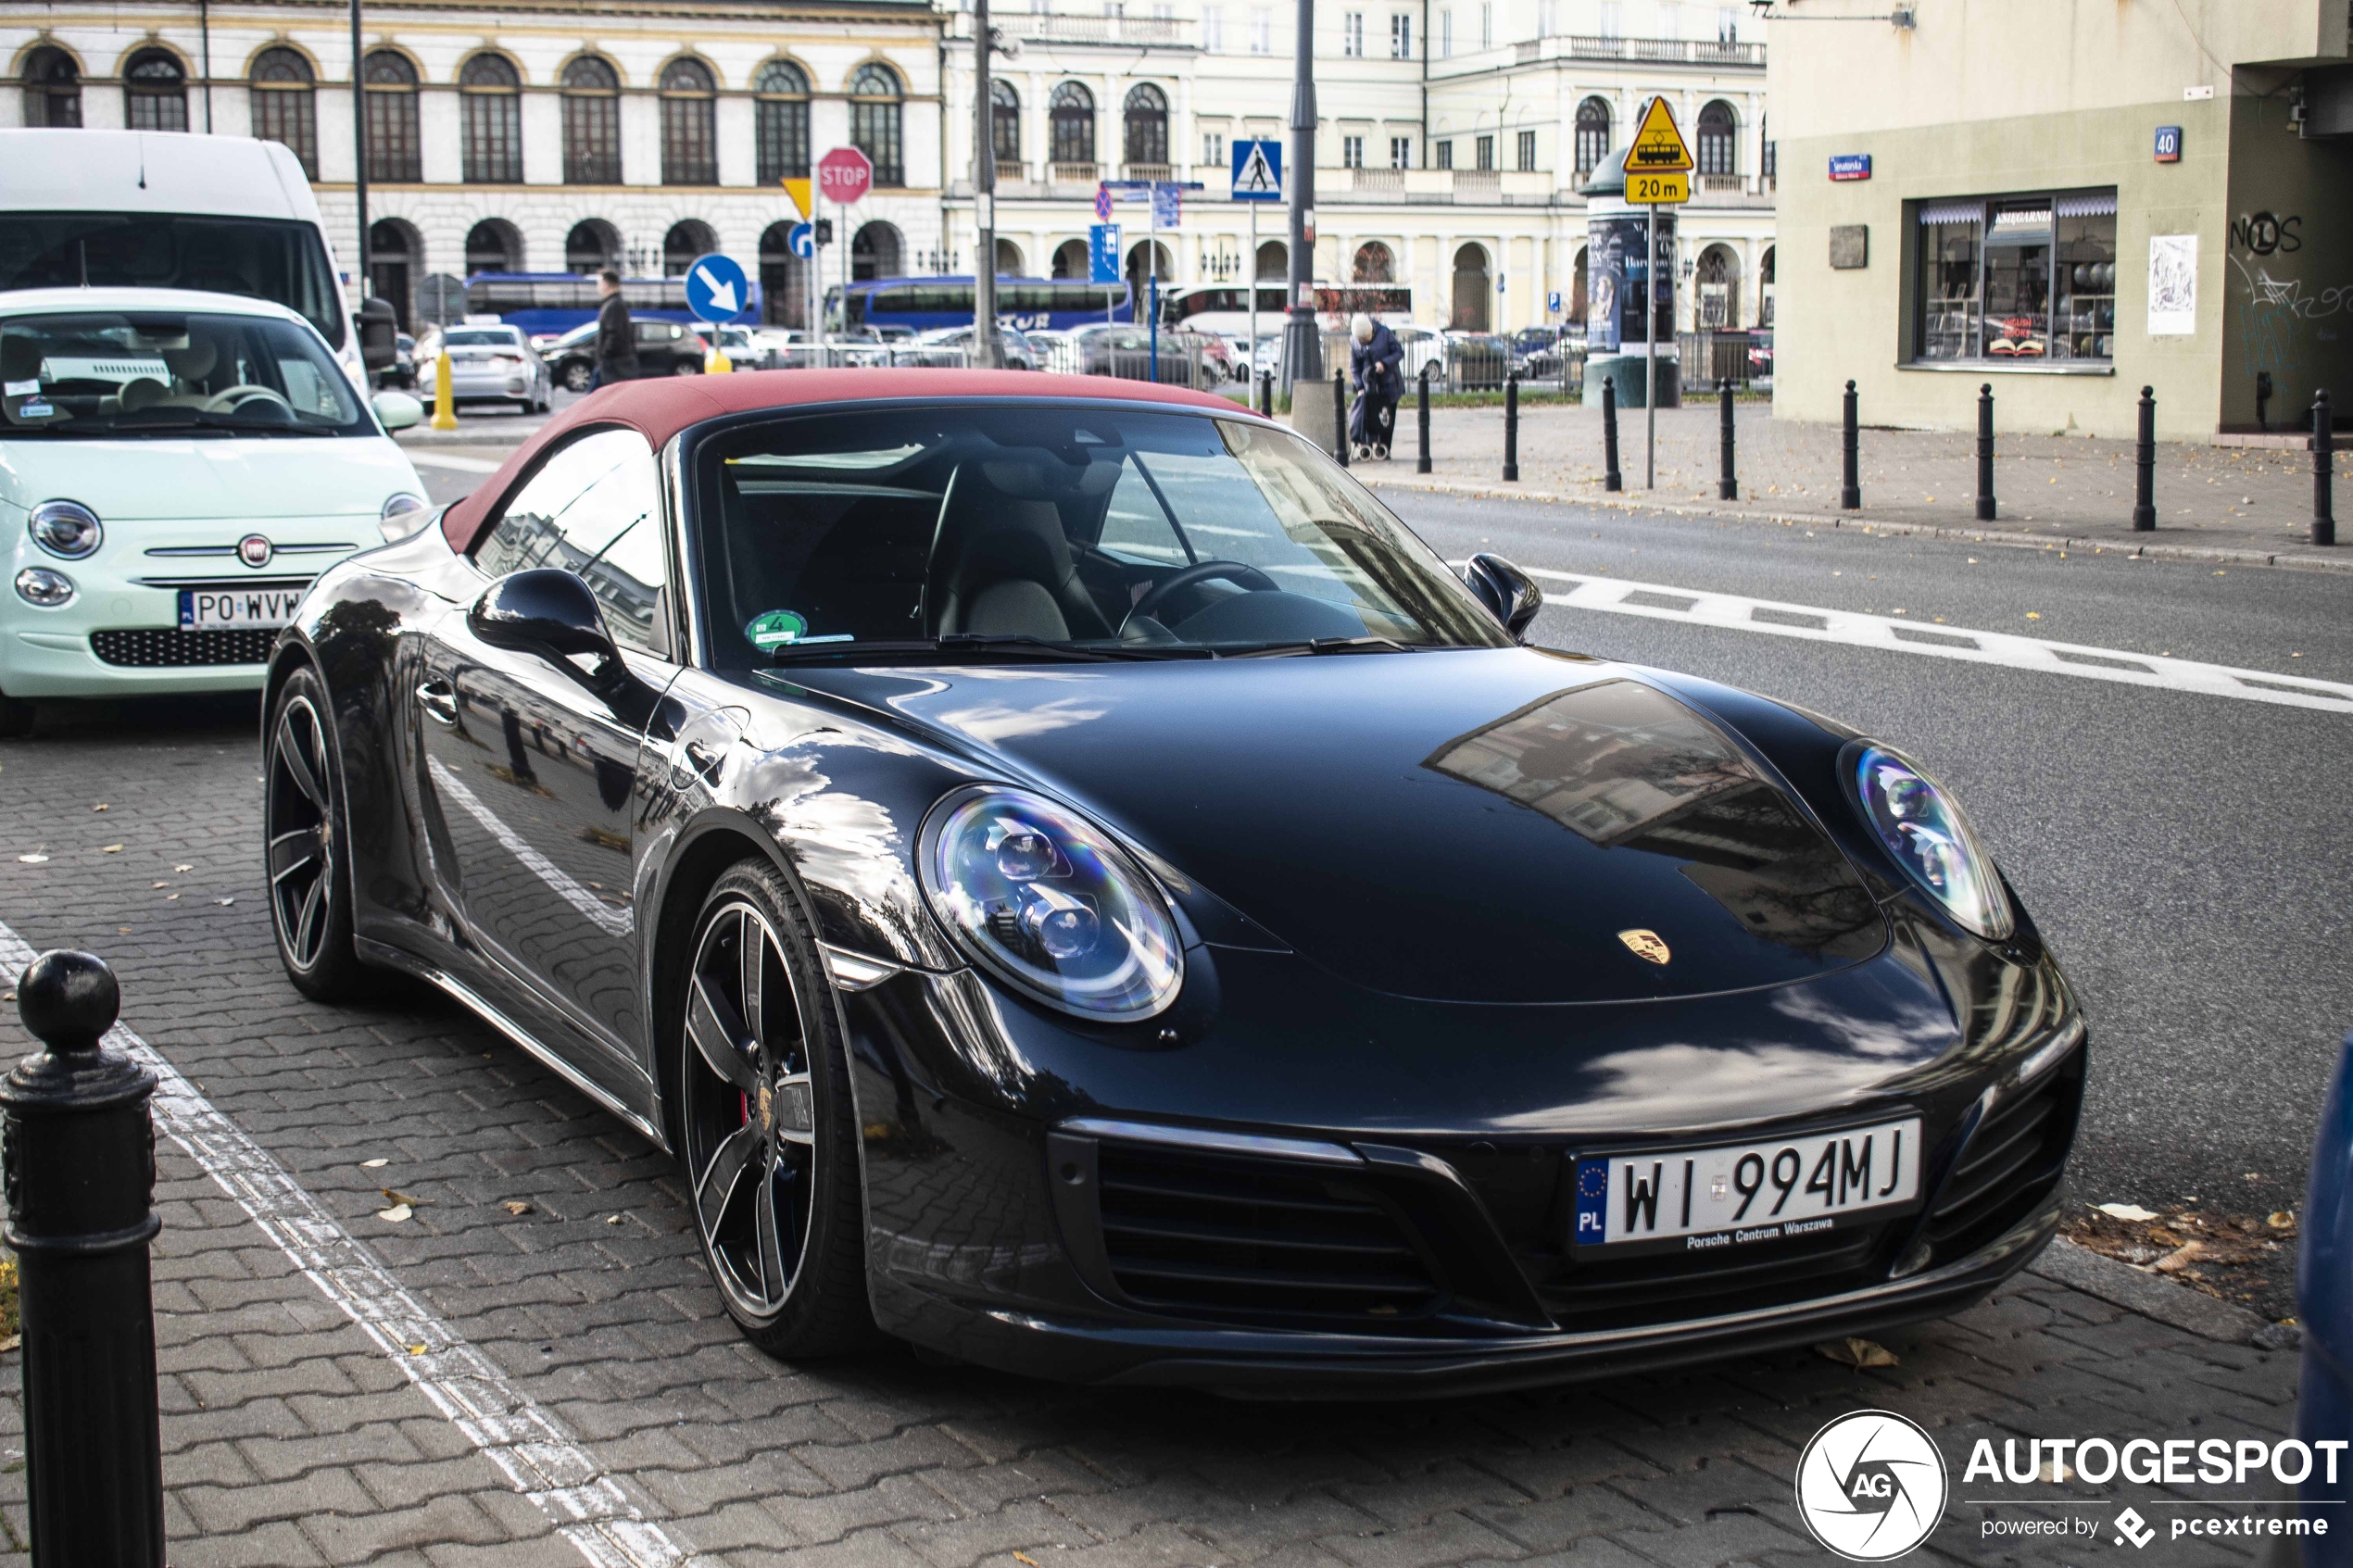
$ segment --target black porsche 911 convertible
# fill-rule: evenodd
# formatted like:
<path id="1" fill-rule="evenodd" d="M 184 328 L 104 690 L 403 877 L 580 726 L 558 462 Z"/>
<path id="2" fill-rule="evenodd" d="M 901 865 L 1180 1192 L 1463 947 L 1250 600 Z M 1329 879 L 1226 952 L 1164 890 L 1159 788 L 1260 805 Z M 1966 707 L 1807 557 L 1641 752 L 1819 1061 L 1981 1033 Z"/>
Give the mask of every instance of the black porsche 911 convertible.
<path id="1" fill-rule="evenodd" d="M 2083 1086 L 2085 1031 L 2070 987 L 1950 795 L 1889 744 L 1739 689 L 1523 643 L 1542 596 L 1509 562 L 1478 556 L 1458 574 L 1311 445 L 1221 398 L 1131 383 L 981 372 L 849 370 L 625 383 L 575 404 L 436 525 L 326 572 L 275 649 L 266 698 L 267 834 L 275 933 L 294 984 L 330 1001 L 393 969 L 437 985 L 680 1160 L 714 1285 L 747 1337 L 779 1357 L 811 1357 L 890 1335 L 967 1361 L 1052 1378 L 1297 1396 L 1464 1392 L 1714 1357 L 1939 1316 L 1982 1298 L 2051 1237 Z"/>

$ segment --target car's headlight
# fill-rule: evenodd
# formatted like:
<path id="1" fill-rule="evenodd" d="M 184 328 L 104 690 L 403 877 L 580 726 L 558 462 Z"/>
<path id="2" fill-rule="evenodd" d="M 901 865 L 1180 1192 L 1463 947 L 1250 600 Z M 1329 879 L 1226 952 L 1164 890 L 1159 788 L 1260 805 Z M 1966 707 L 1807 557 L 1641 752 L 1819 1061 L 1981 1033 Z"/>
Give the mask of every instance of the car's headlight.
<path id="1" fill-rule="evenodd" d="M 1860 743 L 1853 749 L 1852 776 L 1858 808 L 1876 835 L 1916 884 L 1933 897 L 1964 927 L 1990 940 L 2007 937 L 2014 927 L 2014 913 L 1992 863 L 1955 797 L 1918 767 L 1885 746 Z"/>
<path id="2" fill-rule="evenodd" d="M 28 524 L 31 538 L 42 549 L 61 558 L 79 559 L 94 554 L 101 545 L 104 532 L 98 517 L 87 508 L 71 500 L 50 500 L 34 507 Z"/>
<path id="3" fill-rule="evenodd" d="M 425 498 L 411 493 L 395 493 L 384 501 L 380 515 L 380 529 L 387 542 L 396 542 L 414 534 L 423 525 L 429 506 Z"/>
<path id="4" fill-rule="evenodd" d="M 922 882 L 935 912 L 962 949 L 978 964 L 1026 995 L 1078 1016 L 1112 1021 L 1138 1021 L 1158 1013 L 1173 1002 L 1182 984 L 1182 949 L 1165 897 L 1151 878 L 1101 830 L 1037 795 L 1008 787 L 973 786 L 945 797 L 927 820 L 921 853 Z"/>
<path id="5" fill-rule="evenodd" d="M 27 568 L 19 572 L 14 581 L 15 591 L 26 602 L 41 608 L 57 608 L 68 605 L 76 596 L 77 589 L 72 580 L 61 572 L 41 568 Z"/>

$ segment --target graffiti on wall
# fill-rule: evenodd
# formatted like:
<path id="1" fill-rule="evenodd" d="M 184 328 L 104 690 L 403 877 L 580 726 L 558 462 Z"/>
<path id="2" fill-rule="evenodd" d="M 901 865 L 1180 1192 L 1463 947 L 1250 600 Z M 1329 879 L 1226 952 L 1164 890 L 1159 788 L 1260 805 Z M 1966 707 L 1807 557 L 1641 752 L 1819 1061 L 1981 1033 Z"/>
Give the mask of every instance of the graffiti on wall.
<path id="1" fill-rule="evenodd" d="M 2247 374 L 2298 369 L 2306 363 L 2308 343 L 2334 341 L 2338 334 L 2334 322 L 2353 312 L 2353 283 L 2312 290 L 2299 278 L 2277 278 L 2260 262 L 2252 265 L 2234 255 L 2230 258 L 2237 274 L 2243 348 Z"/>
<path id="2" fill-rule="evenodd" d="M 2296 253 L 2303 247 L 2299 232 L 2303 220 L 2301 215 L 2280 217 L 2266 210 L 2242 215 L 2232 223 L 2231 242 L 2233 246 L 2246 249 L 2259 256 Z"/>

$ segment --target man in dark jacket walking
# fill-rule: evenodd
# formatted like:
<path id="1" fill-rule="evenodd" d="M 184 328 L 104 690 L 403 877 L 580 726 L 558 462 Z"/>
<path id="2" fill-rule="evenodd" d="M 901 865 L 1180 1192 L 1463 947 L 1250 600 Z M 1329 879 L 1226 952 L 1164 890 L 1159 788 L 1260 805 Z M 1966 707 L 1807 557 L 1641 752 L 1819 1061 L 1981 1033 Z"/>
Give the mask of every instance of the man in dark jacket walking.
<path id="1" fill-rule="evenodd" d="M 1351 422 L 1350 441 L 1356 458 L 1389 458 L 1396 409 L 1403 390 L 1402 345 L 1389 327 L 1360 312 L 1352 322 L 1351 376 L 1358 393 Z"/>
<path id="2" fill-rule="evenodd" d="M 590 390 L 612 383 L 637 378 L 639 366 L 633 323 L 622 290 L 620 274 L 609 268 L 599 274 L 600 303 L 595 345 L 595 372 Z"/>

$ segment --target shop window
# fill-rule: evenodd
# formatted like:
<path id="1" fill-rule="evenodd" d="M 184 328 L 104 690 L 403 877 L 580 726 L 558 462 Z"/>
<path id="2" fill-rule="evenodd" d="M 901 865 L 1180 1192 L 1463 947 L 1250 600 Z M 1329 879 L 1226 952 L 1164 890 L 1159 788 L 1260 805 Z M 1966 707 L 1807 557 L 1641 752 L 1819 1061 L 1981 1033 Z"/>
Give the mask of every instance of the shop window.
<path id="1" fill-rule="evenodd" d="M 2115 312 L 2116 201 L 2113 190 L 1922 203 L 1918 209 L 1914 359 L 1920 362 L 1970 361 L 1990 364 L 2047 362 L 2112 363 Z"/>

